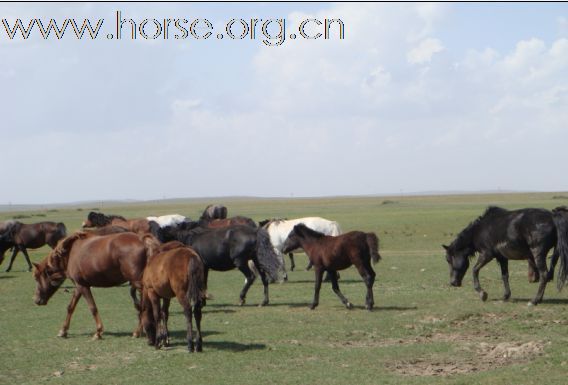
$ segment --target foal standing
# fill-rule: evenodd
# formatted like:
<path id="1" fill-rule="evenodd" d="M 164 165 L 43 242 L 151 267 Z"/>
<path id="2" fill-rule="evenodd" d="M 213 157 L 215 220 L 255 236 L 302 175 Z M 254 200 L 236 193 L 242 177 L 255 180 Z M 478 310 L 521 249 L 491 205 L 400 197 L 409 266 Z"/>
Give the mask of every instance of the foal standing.
<path id="1" fill-rule="evenodd" d="M 141 318 L 148 337 L 149 343 L 159 348 L 161 344 L 168 345 L 168 339 L 167 320 L 168 316 L 170 299 L 176 297 L 183 309 L 187 324 L 187 340 L 189 352 L 195 351 L 202 352 L 201 324 L 203 300 L 205 289 L 205 268 L 200 256 L 191 248 L 178 241 L 172 241 L 161 246 L 160 253 L 152 256 L 149 260 L 143 274 L 143 313 Z M 197 335 L 194 345 L 192 325 L 192 313 L 195 318 L 197 331 Z M 163 307 L 160 306 L 160 299 L 163 299 Z"/>
<path id="2" fill-rule="evenodd" d="M 342 270 L 354 265 L 363 279 L 367 287 L 366 304 L 366 310 L 372 310 L 374 301 L 372 288 L 376 275 L 371 265 L 371 260 L 376 264 L 381 258 L 378 252 L 378 237 L 373 233 L 366 233 L 359 231 L 354 231 L 336 236 L 328 236 L 313 230 L 302 224 L 297 224 L 293 229 L 282 247 L 282 252 L 286 253 L 299 247 L 304 249 L 315 269 L 315 290 L 313 302 L 310 306 L 311 310 L 318 306 L 321 284 L 324 271 L 328 271 L 331 281 L 333 290 L 347 308 L 351 310 L 353 306 L 340 291 L 337 278 L 337 271 Z"/>

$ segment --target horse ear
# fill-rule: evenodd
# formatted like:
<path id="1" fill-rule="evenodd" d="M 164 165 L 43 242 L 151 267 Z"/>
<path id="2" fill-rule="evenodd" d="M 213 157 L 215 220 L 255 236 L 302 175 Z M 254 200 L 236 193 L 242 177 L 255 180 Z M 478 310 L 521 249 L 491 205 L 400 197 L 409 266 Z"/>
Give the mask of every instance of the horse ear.
<path id="1" fill-rule="evenodd" d="M 442 244 L 442 247 L 447 251 L 449 248 L 449 246 Z"/>

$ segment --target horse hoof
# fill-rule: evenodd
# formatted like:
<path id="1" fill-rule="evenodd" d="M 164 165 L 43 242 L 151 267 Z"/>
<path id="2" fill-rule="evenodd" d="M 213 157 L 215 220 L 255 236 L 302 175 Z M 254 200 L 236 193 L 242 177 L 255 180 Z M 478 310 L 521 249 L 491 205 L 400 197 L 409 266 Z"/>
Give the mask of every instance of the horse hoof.
<path id="1" fill-rule="evenodd" d="M 353 304 L 349 302 L 348 301 L 345 305 L 347 309 L 351 309 L 353 308 Z"/>
<path id="2" fill-rule="evenodd" d="M 488 295 L 485 291 L 481 291 L 479 295 L 480 295 L 480 299 L 484 302 L 487 300 L 488 296 Z"/>
<path id="3" fill-rule="evenodd" d="M 537 305 L 538 304 L 532 301 L 529 301 L 527 305 L 529 308 L 533 307 Z"/>
<path id="4" fill-rule="evenodd" d="M 94 334 L 92 338 L 93 341 L 97 340 L 101 340 L 102 338 L 101 334 L 99 334 L 98 332 Z"/>
<path id="5" fill-rule="evenodd" d="M 245 303 L 246 302 L 245 299 L 241 299 L 239 302 L 239 306 L 243 306 Z"/>
<path id="6" fill-rule="evenodd" d="M 67 338 L 67 332 L 62 330 L 60 331 L 59 332 L 57 336 L 63 338 Z"/>
<path id="7" fill-rule="evenodd" d="M 133 332 L 132 337 L 134 338 L 138 338 L 140 337 L 140 333 L 138 332 Z"/>
<path id="8" fill-rule="evenodd" d="M 309 305 L 309 309 L 312 310 L 313 310 L 318 306 L 314 304 L 310 304 L 312 305 Z"/>

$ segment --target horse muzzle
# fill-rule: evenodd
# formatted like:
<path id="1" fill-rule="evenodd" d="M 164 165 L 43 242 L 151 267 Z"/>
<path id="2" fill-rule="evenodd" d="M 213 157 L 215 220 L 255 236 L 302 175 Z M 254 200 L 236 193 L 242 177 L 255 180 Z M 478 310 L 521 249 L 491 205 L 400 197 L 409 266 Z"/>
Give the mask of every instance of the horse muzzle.
<path id="1" fill-rule="evenodd" d="M 47 304 L 47 300 L 44 299 L 39 297 L 34 297 L 34 302 L 36 305 L 43 306 Z"/>
<path id="2" fill-rule="evenodd" d="M 450 282 L 450 285 L 454 287 L 460 287 L 462 286 L 462 282 L 460 281 L 454 280 Z"/>

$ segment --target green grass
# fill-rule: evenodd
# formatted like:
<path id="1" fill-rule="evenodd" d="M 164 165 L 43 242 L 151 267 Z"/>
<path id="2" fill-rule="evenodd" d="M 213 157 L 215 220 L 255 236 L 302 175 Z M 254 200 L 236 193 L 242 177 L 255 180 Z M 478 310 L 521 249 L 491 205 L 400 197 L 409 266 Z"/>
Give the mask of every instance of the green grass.
<path id="1" fill-rule="evenodd" d="M 235 306 L 244 278 L 236 271 L 210 274 L 209 289 L 215 296 L 203 311 L 204 354 L 188 354 L 185 345 L 185 323 L 180 305 L 173 303 L 170 321 L 172 348 L 157 351 L 146 345 L 145 339 L 134 339 L 130 336 L 136 324 L 136 316 L 126 287 L 93 290 L 105 328 L 102 341 L 91 341 L 95 326 L 84 300 L 79 301 L 67 339 L 56 338 L 65 315 L 73 284 L 68 280 L 45 307 L 35 306 L 32 301 L 35 284 L 22 256 L 18 256 L 12 273 L 0 273 L 0 383 L 105 384 L 240 384 L 263 383 L 292 384 L 537 384 L 546 379 L 547 384 L 564 384 L 568 361 L 566 328 L 568 324 L 567 292 L 558 293 L 553 284 L 547 288 L 544 304 L 529 309 L 526 304 L 538 288 L 526 281 L 527 265 L 523 262 L 510 263 L 512 298 L 508 303 L 501 302 L 502 287 L 498 265 L 492 262 L 481 271 L 481 284 L 489 293 L 489 300 L 483 304 L 472 289 L 471 271 L 467 275 L 462 288 L 449 288 L 449 272 L 440 245 L 451 241 L 456 234 L 491 203 L 509 208 L 538 207 L 551 208 L 568 202 L 563 193 L 535 194 L 469 195 L 460 196 L 297 199 L 243 199 L 223 202 L 228 206 L 230 215 L 246 215 L 258 220 L 270 217 L 294 217 L 317 215 L 337 220 L 345 231 L 357 229 L 377 232 L 383 259 L 376 267 L 378 278 L 374 288 L 376 308 L 372 313 L 363 310 L 365 287 L 354 268 L 341 272 L 340 288 L 357 307 L 350 311 L 344 308 L 327 283 L 322 288 L 319 307 L 311 312 L 307 307 L 313 296 L 313 273 L 302 270 L 307 261 L 303 253 L 296 256 L 298 270 L 290 273 L 289 283 L 270 285 L 270 306 L 258 309 L 263 293 L 258 282 L 251 287 L 245 307 Z M 177 212 L 196 219 L 204 206 L 204 202 L 178 201 L 171 203 L 137 204 L 101 208 L 101 212 L 137 217 Z M 64 221 L 70 231 L 78 229 L 91 207 L 30 212 L 0 213 L 0 220 L 27 215 L 23 222 L 46 220 Z M 38 262 L 48 253 L 47 247 L 31 252 L 31 259 Z"/>

